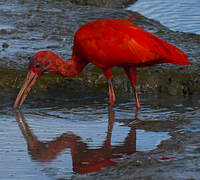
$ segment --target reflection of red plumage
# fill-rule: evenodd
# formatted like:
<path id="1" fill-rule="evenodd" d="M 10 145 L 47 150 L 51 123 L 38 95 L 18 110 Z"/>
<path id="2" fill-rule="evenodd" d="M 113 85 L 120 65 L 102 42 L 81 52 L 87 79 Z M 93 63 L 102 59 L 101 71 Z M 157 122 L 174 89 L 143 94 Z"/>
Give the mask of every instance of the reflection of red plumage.
<path id="1" fill-rule="evenodd" d="M 161 157 L 160 160 L 164 160 L 162 161 L 169 160 L 173 160 L 178 158 L 174 157 Z"/>
<path id="2" fill-rule="evenodd" d="M 121 143 L 112 147 L 111 142 L 111 138 L 114 120 L 115 120 L 114 113 L 111 109 L 109 112 L 108 126 L 107 135 L 102 147 L 98 147 L 95 149 L 90 149 L 86 143 L 82 141 L 81 137 L 76 135 L 72 133 L 65 133 L 53 140 L 46 142 L 39 141 L 37 137 L 31 130 L 22 113 L 20 111 L 20 115 L 16 111 L 15 114 L 16 120 L 21 131 L 27 143 L 29 153 L 34 160 L 42 163 L 49 162 L 53 161 L 59 154 L 61 152 L 66 149 L 70 149 L 72 158 L 73 166 L 73 171 L 77 173 L 81 174 L 100 171 L 103 167 L 104 168 L 111 166 L 115 166 L 119 163 L 116 162 L 125 155 L 130 155 L 136 152 L 136 130 L 133 126 L 129 132 L 123 143 Z"/>
<path id="3" fill-rule="evenodd" d="M 99 171 L 103 168 L 109 167 L 112 166 L 116 166 L 118 163 L 109 159 L 104 159 L 102 160 L 95 160 L 94 162 L 90 162 L 87 164 L 83 164 L 80 166 L 76 166 L 73 168 L 74 172 L 81 174 L 89 173 L 93 172 L 97 172 Z"/>
<path id="4" fill-rule="evenodd" d="M 89 63 L 93 63 L 102 70 L 108 82 L 109 92 L 109 98 L 110 108 L 115 104 L 115 95 L 111 81 L 112 71 L 112 67 L 118 66 L 124 69 L 133 87 L 136 100 L 136 105 L 137 109 L 140 109 L 140 105 L 135 87 L 136 85 L 136 72 L 138 67 L 151 66 L 160 63 L 169 63 L 181 65 L 188 65 L 190 64 L 186 55 L 181 50 L 161 39 L 155 36 L 134 24 L 131 23 L 132 17 L 128 19 L 118 20 L 99 20 L 83 25 L 76 33 L 74 39 L 74 44 L 72 57 L 68 62 L 64 61 L 56 54 L 50 51 L 42 51 L 35 54 L 31 59 L 29 67 L 29 71 L 26 82 L 17 96 L 14 106 L 15 108 L 19 105 L 21 107 L 31 87 L 35 82 L 38 76 L 40 76 L 45 71 L 57 73 L 63 76 L 74 76 L 82 71 L 83 68 Z M 21 102 L 19 102 L 21 98 Z"/>

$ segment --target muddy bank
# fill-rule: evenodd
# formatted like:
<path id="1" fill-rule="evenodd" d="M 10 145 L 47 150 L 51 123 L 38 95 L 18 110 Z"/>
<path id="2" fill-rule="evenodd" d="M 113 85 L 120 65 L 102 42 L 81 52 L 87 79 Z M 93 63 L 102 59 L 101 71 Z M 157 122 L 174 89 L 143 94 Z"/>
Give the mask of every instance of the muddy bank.
<path id="1" fill-rule="evenodd" d="M 114 8 L 122 8 L 126 7 L 131 4 L 135 3 L 138 0 L 116 0 L 118 1 L 114 0 L 71 0 L 69 1 L 78 5 L 83 5 L 92 6 L 99 7 Z"/>
<path id="2" fill-rule="evenodd" d="M 2 18 L 0 28 L 0 87 L 2 90 L 2 94 L 11 93 L 8 97 L 13 101 L 22 84 L 26 74 L 28 62 L 28 57 L 32 56 L 35 52 L 43 50 L 50 50 L 56 52 L 64 59 L 69 59 L 72 53 L 73 39 L 74 34 L 80 26 L 88 22 L 99 19 L 111 19 L 126 18 L 131 16 L 132 12 L 122 9 L 99 8 L 86 6 L 79 6 L 67 1 L 54 1 L 50 3 L 47 1 L 38 2 L 32 1 L 27 2 L 21 1 L 12 1 L 6 0 L 0 3 L 0 14 Z M 135 17 L 133 22 L 154 34 L 160 37 L 178 47 L 188 54 L 191 65 L 186 67 L 182 66 L 171 65 L 165 64 L 147 68 L 139 69 L 138 78 L 138 91 L 142 93 L 151 92 L 155 93 L 160 92 L 168 93 L 174 95 L 187 95 L 199 93 L 200 86 L 199 79 L 199 69 L 200 37 L 199 35 L 171 31 L 154 20 L 148 19 L 135 12 Z M 53 74 L 46 74 L 39 80 L 31 93 L 32 95 L 44 92 L 48 94 L 52 91 L 59 90 L 64 93 L 73 90 L 83 92 L 90 90 L 94 92 L 98 91 L 107 92 L 107 84 L 103 75 L 100 70 L 90 64 L 84 71 L 74 78 L 63 78 Z M 117 93 L 122 95 L 132 91 L 126 76 L 121 69 L 114 68 L 113 73 L 113 81 Z"/>

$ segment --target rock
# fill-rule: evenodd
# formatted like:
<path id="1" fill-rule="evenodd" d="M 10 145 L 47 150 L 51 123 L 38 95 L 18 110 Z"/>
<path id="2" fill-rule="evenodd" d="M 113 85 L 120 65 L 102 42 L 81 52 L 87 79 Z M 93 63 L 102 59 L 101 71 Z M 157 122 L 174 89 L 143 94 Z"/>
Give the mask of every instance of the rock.
<path id="1" fill-rule="evenodd" d="M 2 46 L 4 49 L 8 48 L 10 46 L 6 43 L 3 43 Z"/>
<path id="2" fill-rule="evenodd" d="M 91 6 L 99 7 L 114 8 L 122 8 L 126 7 L 131 4 L 132 4 L 138 0 L 70 0 L 70 2 L 80 5 L 84 5 Z"/>

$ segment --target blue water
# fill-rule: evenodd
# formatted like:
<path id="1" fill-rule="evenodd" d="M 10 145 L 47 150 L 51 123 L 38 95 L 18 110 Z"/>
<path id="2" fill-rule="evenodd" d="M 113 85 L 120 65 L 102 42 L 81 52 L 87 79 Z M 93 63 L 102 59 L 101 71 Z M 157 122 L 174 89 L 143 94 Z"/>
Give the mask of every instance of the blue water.
<path id="1" fill-rule="evenodd" d="M 143 15 L 147 17 L 158 21 L 169 28 L 174 31 L 180 31 L 193 33 L 200 34 L 200 1 L 198 0 L 189 0 L 191 1 L 185 0 L 152 0 L 154 1 L 146 0 L 140 0 L 135 3 L 135 4 L 131 5 L 128 9 L 138 12 Z"/>
<path id="2" fill-rule="evenodd" d="M 139 151 L 146 152 L 155 149 L 163 141 L 171 138 L 170 132 L 173 131 L 173 127 L 177 124 L 176 120 L 183 112 L 187 113 L 199 108 L 198 103 L 191 98 L 183 97 L 148 95 L 142 95 L 140 97 L 142 108 L 141 112 L 136 117 L 135 110 L 135 104 L 134 100 L 126 101 L 121 102 L 114 107 L 113 111 L 109 111 L 106 103 L 106 99 L 99 99 L 95 98 L 92 100 L 79 103 L 75 100 L 64 104 L 57 104 L 53 105 L 53 102 L 47 107 L 38 104 L 38 107 L 32 107 L 26 102 L 23 107 L 22 113 L 14 113 L 11 107 L 0 109 L 1 118 L 0 125 L 0 147 L 1 145 L 0 154 L 0 178 L 5 180 L 10 179 L 49 179 L 70 178 L 75 174 L 79 174 L 84 165 L 95 163 L 92 167 L 97 165 L 99 161 L 106 163 L 107 161 L 116 165 L 120 162 L 130 157 Z"/>
<path id="3" fill-rule="evenodd" d="M 1 164 L 0 175 L 1 179 L 39 179 L 60 178 L 64 177 L 70 178 L 73 174 L 80 173 L 76 169 L 80 167 L 76 165 L 77 159 L 82 165 L 88 163 L 97 156 L 107 157 L 111 161 L 117 163 L 133 154 L 137 151 L 148 151 L 156 148 L 162 141 L 170 138 L 169 132 L 156 132 L 149 130 L 142 129 L 134 127 L 135 119 L 134 106 L 134 102 L 124 103 L 116 106 L 113 112 L 110 116 L 107 108 L 107 104 L 97 103 L 91 103 L 78 104 L 75 101 L 74 107 L 68 107 L 68 103 L 65 107 L 60 107 L 54 106 L 46 108 L 23 108 L 23 112 L 14 114 L 11 108 L 0 110 L 1 116 L 0 126 L 2 127 L 0 133 L 0 160 Z M 148 107 L 144 105 L 140 118 L 145 119 L 152 119 L 156 120 L 156 114 L 160 117 L 167 117 L 172 112 L 165 109 L 161 109 L 153 111 Z M 51 157 L 57 147 L 60 151 L 52 159 Z M 106 156 L 112 148 L 112 156 Z M 110 121 L 113 121 L 113 127 L 109 127 Z M 76 155 L 72 155 L 74 150 L 79 153 Z M 126 140 L 129 136 L 129 142 L 126 146 Z M 109 145 L 104 147 L 106 139 Z M 62 147 L 64 143 L 72 145 Z M 162 120 L 157 117 L 158 121 Z M 155 114 L 155 118 L 151 115 Z M 56 145 L 52 145 L 55 141 Z M 92 153 L 96 153 L 95 157 Z M 48 154 L 47 158 L 44 154 Z M 109 135 L 111 135 L 109 142 Z"/>

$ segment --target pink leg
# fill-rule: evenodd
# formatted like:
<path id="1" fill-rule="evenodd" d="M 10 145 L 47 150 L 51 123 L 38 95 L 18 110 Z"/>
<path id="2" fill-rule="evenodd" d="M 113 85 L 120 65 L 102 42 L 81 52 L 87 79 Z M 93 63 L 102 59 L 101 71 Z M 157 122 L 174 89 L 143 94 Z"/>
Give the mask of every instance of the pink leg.
<path id="1" fill-rule="evenodd" d="M 114 91 L 111 80 L 108 80 L 109 92 L 109 105 L 111 109 L 114 105 L 116 100 Z"/>
<path id="2" fill-rule="evenodd" d="M 112 69 L 103 69 L 104 74 L 107 80 L 108 84 L 109 92 L 108 90 L 109 96 L 109 106 L 111 109 L 114 105 L 116 100 L 114 91 L 113 86 L 111 81 L 112 73 Z"/>
<path id="3" fill-rule="evenodd" d="M 139 103 L 138 95 L 136 89 L 136 88 L 137 87 L 133 86 L 135 98 L 136 100 L 136 106 L 137 110 L 140 110 L 141 108 L 140 101 Z"/>
<path id="4" fill-rule="evenodd" d="M 136 107 L 137 111 L 139 111 L 141 107 L 138 97 L 137 91 L 136 89 L 137 75 L 137 71 L 136 67 L 128 67 L 124 68 L 124 69 L 130 81 L 133 88 L 134 94 L 136 101 Z"/>

